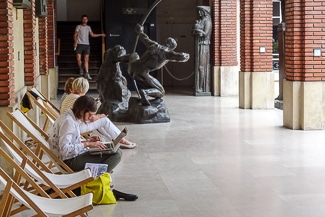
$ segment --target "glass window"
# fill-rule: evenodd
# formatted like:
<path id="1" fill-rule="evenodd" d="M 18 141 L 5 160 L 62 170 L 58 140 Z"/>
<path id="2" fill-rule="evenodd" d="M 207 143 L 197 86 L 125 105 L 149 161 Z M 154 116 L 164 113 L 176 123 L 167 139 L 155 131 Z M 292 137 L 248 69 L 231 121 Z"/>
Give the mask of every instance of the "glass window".
<path id="1" fill-rule="evenodd" d="M 273 16 L 280 16 L 280 12 L 281 12 L 280 6 L 281 2 L 277 1 L 275 2 L 273 2 Z"/>
<path id="2" fill-rule="evenodd" d="M 282 21 L 281 2 L 280 0 L 273 0 L 273 55 L 278 54 L 278 34 L 277 30 L 278 26 Z M 275 68 L 277 67 L 274 67 L 275 71 L 276 70 Z M 277 64 L 273 64 L 273 66 L 275 65 Z M 276 61 L 278 61 L 277 59 Z"/>

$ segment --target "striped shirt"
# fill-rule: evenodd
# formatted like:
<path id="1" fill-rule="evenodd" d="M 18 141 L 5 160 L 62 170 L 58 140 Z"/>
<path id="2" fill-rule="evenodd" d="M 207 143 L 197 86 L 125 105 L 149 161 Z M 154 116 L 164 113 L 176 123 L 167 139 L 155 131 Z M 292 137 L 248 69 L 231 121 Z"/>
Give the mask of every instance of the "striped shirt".
<path id="1" fill-rule="evenodd" d="M 68 95 L 63 101 L 61 105 L 60 111 L 60 115 L 61 114 L 67 113 L 65 112 L 72 108 L 74 103 L 76 100 L 76 99 L 80 97 L 80 95 L 74 94 L 72 93 Z"/>

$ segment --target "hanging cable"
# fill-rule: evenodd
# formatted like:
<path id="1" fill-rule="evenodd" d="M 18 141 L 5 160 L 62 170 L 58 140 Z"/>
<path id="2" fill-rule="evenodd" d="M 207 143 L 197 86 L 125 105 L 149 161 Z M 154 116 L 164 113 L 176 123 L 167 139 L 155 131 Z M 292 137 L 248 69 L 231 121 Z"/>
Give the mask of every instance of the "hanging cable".
<path id="1" fill-rule="evenodd" d="M 176 80 L 181 81 L 189 79 L 192 75 L 193 77 L 194 71 L 189 75 L 187 77 L 183 78 L 178 78 L 173 75 L 168 69 L 166 65 L 165 64 L 164 68 L 171 77 Z"/>

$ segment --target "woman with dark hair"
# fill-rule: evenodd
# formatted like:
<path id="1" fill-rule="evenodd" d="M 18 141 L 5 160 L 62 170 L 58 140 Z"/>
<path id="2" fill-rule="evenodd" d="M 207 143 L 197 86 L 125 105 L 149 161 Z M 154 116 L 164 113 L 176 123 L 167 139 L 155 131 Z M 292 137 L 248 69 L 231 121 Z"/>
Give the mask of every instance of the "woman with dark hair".
<path id="1" fill-rule="evenodd" d="M 89 96 L 85 95 L 79 97 L 75 102 L 72 108 L 58 118 L 49 131 L 49 142 L 51 150 L 70 167 L 73 171 L 79 171 L 84 169 L 86 163 L 96 163 L 107 164 L 107 172 L 111 172 L 119 163 L 121 160 L 122 153 L 119 149 L 116 153 L 99 156 L 92 155 L 86 150 L 89 148 L 98 148 L 103 149 L 107 147 L 104 144 L 100 142 L 98 137 L 92 137 L 88 140 L 82 141 L 80 135 L 93 130 L 100 129 L 101 134 L 105 137 L 115 139 L 118 135 L 120 131 L 104 114 L 96 114 L 97 109 L 96 100 Z M 117 198 L 123 198 L 126 200 L 136 200 L 138 196 L 126 194 L 113 190 L 113 192 Z"/>

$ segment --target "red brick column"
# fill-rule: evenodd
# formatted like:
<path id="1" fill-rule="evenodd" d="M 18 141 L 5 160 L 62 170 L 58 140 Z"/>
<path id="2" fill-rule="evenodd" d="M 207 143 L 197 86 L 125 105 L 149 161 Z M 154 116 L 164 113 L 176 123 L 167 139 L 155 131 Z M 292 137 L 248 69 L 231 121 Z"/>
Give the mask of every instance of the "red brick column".
<path id="1" fill-rule="evenodd" d="M 47 32 L 48 52 L 48 67 L 50 68 L 54 68 L 56 64 L 55 54 L 56 36 L 56 1 L 54 0 L 48 0 L 47 3 L 47 8 L 48 12 L 47 19 Z"/>
<path id="2" fill-rule="evenodd" d="M 240 35 L 240 54 L 241 72 L 272 72 L 272 19 L 273 5 L 272 0 L 240 0 L 240 18 L 241 22 Z M 260 53 L 260 47 L 265 47 L 265 53 Z"/>
<path id="3" fill-rule="evenodd" d="M 316 129 L 325 129 L 325 113 L 324 109 L 325 105 L 324 99 L 325 93 L 325 87 L 324 83 L 325 79 L 325 48 L 324 43 L 325 35 L 324 31 L 325 23 L 324 8 L 325 10 L 325 0 L 285 0 L 285 20 L 286 24 L 285 41 L 285 78 L 283 82 L 283 118 L 284 126 L 293 129 L 313 130 Z M 321 56 L 314 55 L 314 49 L 320 49 Z"/>
<path id="4" fill-rule="evenodd" d="M 236 0 L 231 0 L 223 1 L 217 0 L 212 2 L 212 15 L 213 23 L 212 46 L 212 64 L 216 66 L 233 66 L 238 64 L 237 59 L 237 40 L 236 42 L 237 34 L 237 19 L 236 21 L 237 15 L 237 7 Z"/>
<path id="5" fill-rule="evenodd" d="M 36 46 L 35 32 L 36 28 L 35 7 L 35 1 L 33 0 L 31 2 L 32 7 L 28 10 L 24 10 L 23 14 L 24 18 L 24 54 L 25 58 L 24 62 L 25 74 L 25 84 L 26 86 L 30 86 L 35 85 L 36 81 L 36 53 L 37 55 Z"/>
<path id="6" fill-rule="evenodd" d="M 12 0 L 8 0 L 6 1 L 0 1 L 0 33 L 1 31 L 0 38 L 0 107 L 7 107 L 15 102 L 14 81 L 14 68 L 13 64 L 14 56 L 13 42 L 14 44 L 13 31 L 13 9 Z"/>
<path id="7" fill-rule="evenodd" d="M 47 75 L 48 73 L 48 47 L 47 43 L 48 39 L 47 34 L 47 18 L 45 17 L 43 18 L 39 18 L 39 55 L 40 73 L 42 75 Z"/>
<path id="8" fill-rule="evenodd" d="M 286 29 L 286 42 L 285 47 L 286 57 L 285 61 L 286 65 L 286 80 L 293 81 L 325 81 L 325 62 L 324 58 L 325 54 L 324 39 L 324 30 L 325 18 L 324 14 L 325 6 L 325 1 L 312 1 L 308 0 L 304 1 L 290 0 L 286 0 L 285 3 Z M 314 48 L 321 48 L 322 56 L 318 57 L 314 56 Z"/>
<path id="9" fill-rule="evenodd" d="M 273 10 L 273 0 L 240 0 L 240 58 L 239 93 L 239 107 L 246 109 L 270 109 L 274 108 L 274 79 L 272 63 L 272 38 L 273 30 L 272 28 L 273 24 L 272 20 Z"/>
<path id="10" fill-rule="evenodd" d="M 213 96 L 225 96 L 238 95 L 238 65 L 237 38 L 238 34 L 237 27 L 238 23 L 237 22 L 238 17 L 237 10 L 238 6 L 237 4 L 237 0 L 226 0 L 228 1 L 213 0 L 211 3 L 211 12 L 213 29 L 212 33 L 211 42 L 211 52 L 212 78 Z"/>

